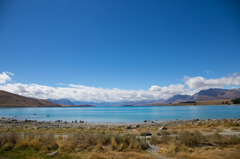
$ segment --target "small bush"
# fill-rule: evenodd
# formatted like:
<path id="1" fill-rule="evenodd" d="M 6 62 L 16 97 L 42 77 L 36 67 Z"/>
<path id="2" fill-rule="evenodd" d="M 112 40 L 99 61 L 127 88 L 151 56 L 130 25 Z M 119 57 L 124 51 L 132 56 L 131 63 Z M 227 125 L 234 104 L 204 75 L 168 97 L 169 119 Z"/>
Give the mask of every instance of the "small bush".
<path id="1" fill-rule="evenodd" d="M 19 134 L 12 132 L 14 133 L 10 133 L 6 134 L 5 133 L 0 135 L 0 148 L 2 148 L 6 143 L 15 145 L 16 144 L 18 139 L 19 139 Z"/>
<path id="2" fill-rule="evenodd" d="M 190 146 L 191 147 L 195 145 L 196 144 L 202 144 L 205 140 L 204 136 L 198 131 L 195 131 L 192 133 L 188 131 L 183 131 L 185 132 L 181 132 L 179 136 L 179 140 L 187 146 Z"/>
<path id="3" fill-rule="evenodd" d="M 152 136 L 150 142 L 152 144 L 160 144 L 161 142 L 161 138 L 157 136 Z"/>
<path id="4" fill-rule="evenodd" d="M 165 136 L 170 135 L 170 132 L 166 130 L 162 130 L 160 131 L 161 135 L 161 136 Z"/>
<path id="5" fill-rule="evenodd" d="M 145 150 L 149 148 L 149 146 L 146 142 L 146 140 L 144 140 L 138 139 L 138 146 L 137 147 L 141 148 L 139 149 Z"/>

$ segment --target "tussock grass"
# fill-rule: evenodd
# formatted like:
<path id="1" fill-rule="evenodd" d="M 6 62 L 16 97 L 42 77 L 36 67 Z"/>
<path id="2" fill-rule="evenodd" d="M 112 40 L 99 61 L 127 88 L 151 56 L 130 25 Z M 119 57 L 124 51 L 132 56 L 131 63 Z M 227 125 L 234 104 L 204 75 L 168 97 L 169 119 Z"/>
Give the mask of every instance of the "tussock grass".
<path id="1" fill-rule="evenodd" d="M 61 136 L 59 138 L 55 138 L 53 134 L 49 133 L 50 134 L 29 133 L 23 134 L 15 134 L 9 133 L 7 134 L 1 134 L 1 141 L 0 154 L 5 154 L 6 158 L 8 155 L 13 156 L 19 156 L 17 158 L 25 158 L 23 156 L 28 157 L 25 155 L 29 155 L 44 156 L 49 152 L 58 151 L 55 158 L 75 158 L 70 156 L 73 154 L 77 154 L 80 152 L 84 152 L 89 154 L 96 152 L 142 152 L 148 148 L 148 144 L 147 144 L 145 139 L 136 138 L 136 135 L 126 134 L 117 134 L 105 133 L 107 134 L 97 133 L 94 134 L 90 133 L 78 133 L 70 134 L 66 139 Z M 91 158 L 107 158 L 103 155 L 92 155 Z M 36 158 L 42 158 L 41 156 Z"/>
<path id="2" fill-rule="evenodd" d="M 156 145 L 162 143 L 161 137 L 157 136 L 152 136 L 150 140 L 150 143 Z"/>
<path id="3" fill-rule="evenodd" d="M 206 140 L 206 141 L 217 144 L 223 147 L 226 147 L 228 145 L 233 145 L 240 144 L 240 137 L 239 139 L 236 135 L 224 136 L 223 136 L 217 133 L 215 133 L 212 135 L 205 136 Z"/>
<path id="4" fill-rule="evenodd" d="M 180 158 L 197 158 L 201 159 L 212 158 L 210 159 L 217 158 L 239 158 L 240 154 L 240 138 L 234 135 L 228 136 L 223 136 L 217 133 L 215 133 L 211 135 L 204 136 L 198 131 L 191 132 L 189 131 L 182 131 L 179 136 L 175 137 L 168 137 L 168 141 L 163 143 L 160 138 L 160 142 L 156 143 L 158 144 L 162 147 L 159 152 L 163 155 L 175 157 Z M 233 153 L 228 153 L 229 151 Z"/>
<path id="5" fill-rule="evenodd" d="M 149 147 L 146 143 L 145 137 L 135 138 L 142 132 L 146 137 L 146 132 L 149 133 L 154 134 L 150 140 L 151 144 L 159 145 L 161 148 L 159 152 L 162 155 L 170 156 L 178 158 L 227 158 L 239 158 L 240 154 L 240 142 L 238 136 L 224 136 L 216 134 L 204 136 L 199 132 L 216 132 L 228 130 L 238 131 L 240 129 L 239 125 L 240 121 L 229 120 L 227 121 L 220 121 L 205 123 L 201 125 L 187 124 L 181 126 L 177 125 L 168 126 L 168 131 L 158 131 L 158 127 L 152 126 L 139 127 L 133 131 L 117 127 L 113 128 L 78 128 L 80 129 L 72 128 L 37 129 L 21 128 L 0 128 L 0 156 L 7 158 L 67 158 L 71 159 L 80 158 L 84 159 L 91 158 L 120 158 L 144 158 L 149 159 L 154 157 L 145 151 Z M 46 154 L 55 151 L 59 151 L 54 157 L 50 156 L 46 156 Z M 61 136 L 55 139 L 53 134 L 60 134 L 68 135 L 68 138 Z M 172 134 L 177 134 L 180 136 L 169 136 L 170 132 Z"/>
<path id="6" fill-rule="evenodd" d="M 202 144 L 205 140 L 204 136 L 198 131 L 191 132 L 189 131 L 183 131 L 185 132 L 181 132 L 179 136 L 179 140 L 184 144 L 187 146 L 190 146 L 191 147 L 197 144 Z"/>
<path id="7" fill-rule="evenodd" d="M 5 133 L 0 135 L 0 149 L 3 148 L 2 150 L 6 149 L 6 147 L 10 148 L 23 149 L 30 148 L 30 147 L 35 149 L 36 150 L 44 149 L 48 150 L 57 149 L 58 147 L 58 145 L 55 138 L 53 134 L 23 134 L 11 133 L 5 134 Z"/>
<path id="8" fill-rule="evenodd" d="M 0 135 L 0 148 L 4 146 L 6 143 L 11 144 L 16 144 L 17 140 L 19 137 L 19 135 L 18 134 L 13 132 L 14 133 L 4 133 Z"/>

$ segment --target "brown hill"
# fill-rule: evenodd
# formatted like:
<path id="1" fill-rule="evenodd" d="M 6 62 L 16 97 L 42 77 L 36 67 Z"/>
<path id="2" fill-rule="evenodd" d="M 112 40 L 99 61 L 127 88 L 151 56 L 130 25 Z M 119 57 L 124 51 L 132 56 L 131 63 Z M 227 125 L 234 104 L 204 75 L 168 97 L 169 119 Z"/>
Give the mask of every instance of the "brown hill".
<path id="1" fill-rule="evenodd" d="M 56 107 L 61 105 L 56 104 L 46 100 L 42 99 L 38 99 L 30 98 L 22 96 L 8 92 L 0 90 L 0 107 Z"/>

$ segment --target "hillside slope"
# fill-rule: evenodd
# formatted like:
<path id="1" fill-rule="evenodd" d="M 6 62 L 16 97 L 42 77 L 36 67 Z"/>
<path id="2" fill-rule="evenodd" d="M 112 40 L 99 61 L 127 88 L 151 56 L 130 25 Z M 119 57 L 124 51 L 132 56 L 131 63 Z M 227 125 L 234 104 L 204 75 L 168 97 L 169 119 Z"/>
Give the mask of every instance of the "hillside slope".
<path id="1" fill-rule="evenodd" d="M 46 100 L 42 99 L 38 99 L 30 98 L 22 96 L 8 92 L 0 90 L 0 107 L 54 107 L 61 106 Z"/>

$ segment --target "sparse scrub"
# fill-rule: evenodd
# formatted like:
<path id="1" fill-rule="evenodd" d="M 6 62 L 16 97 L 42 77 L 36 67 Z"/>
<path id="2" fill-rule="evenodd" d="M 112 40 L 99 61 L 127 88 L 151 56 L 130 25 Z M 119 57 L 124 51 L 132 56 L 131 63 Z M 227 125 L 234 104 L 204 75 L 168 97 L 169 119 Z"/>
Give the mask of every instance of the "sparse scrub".
<path id="1" fill-rule="evenodd" d="M 189 131 L 183 131 L 185 132 L 181 132 L 179 136 L 179 140 L 187 146 L 190 146 L 191 147 L 195 145 L 196 144 L 202 144 L 205 140 L 203 135 L 198 131 L 191 132 Z"/>
<path id="2" fill-rule="evenodd" d="M 178 134 L 178 131 L 177 130 L 173 130 L 172 129 L 171 134 Z"/>
<path id="3" fill-rule="evenodd" d="M 160 144 L 162 140 L 161 141 L 161 137 L 157 136 L 152 136 L 150 140 L 150 143 L 156 145 L 156 144 Z"/>
<path id="4" fill-rule="evenodd" d="M 160 131 L 161 135 L 162 136 L 166 136 L 172 134 L 168 131 L 166 130 L 162 130 Z"/>
<path id="5" fill-rule="evenodd" d="M 9 143 L 7 144 L 11 144 L 15 145 L 19 137 L 19 134 L 12 132 L 14 133 L 5 134 L 5 133 L 0 135 L 0 148 L 2 148 L 5 144 Z"/>
<path id="6" fill-rule="evenodd" d="M 212 134 L 214 135 L 210 135 L 206 136 L 207 141 L 210 141 L 208 142 L 219 144 L 221 146 L 231 145 L 240 144 L 240 137 L 239 139 L 236 135 L 224 136 L 223 136 L 217 133 Z"/>
<path id="7" fill-rule="evenodd" d="M 199 132 L 216 132 L 228 130 L 238 130 L 240 121 L 227 119 L 217 121 L 204 123 L 199 126 L 188 124 L 179 126 L 177 125 L 168 126 L 167 130 L 158 131 L 158 127 L 154 126 L 150 126 L 140 127 L 135 131 L 123 129 L 116 127 L 115 129 L 109 128 L 93 128 L 89 129 L 85 128 L 68 128 L 46 129 L 25 129 L 25 126 L 21 128 L 10 127 L 6 128 L 0 128 L 0 156 L 6 158 L 80 158 L 114 158 L 118 159 L 123 158 L 152 158 L 156 157 L 143 151 L 149 148 L 145 136 L 152 134 L 154 134 L 150 139 L 150 143 L 161 147 L 159 154 L 179 158 L 220 158 L 239 158 L 240 139 L 236 136 L 223 136 L 217 133 L 212 135 L 204 136 Z M 54 150 L 59 152 L 53 157 L 45 155 L 48 153 L 53 152 Z M 54 134 L 65 135 L 69 136 L 60 136 L 55 139 Z M 171 134 L 180 134 L 175 136 L 168 136 Z M 144 135 L 141 137 L 135 137 L 140 134 Z"/>

